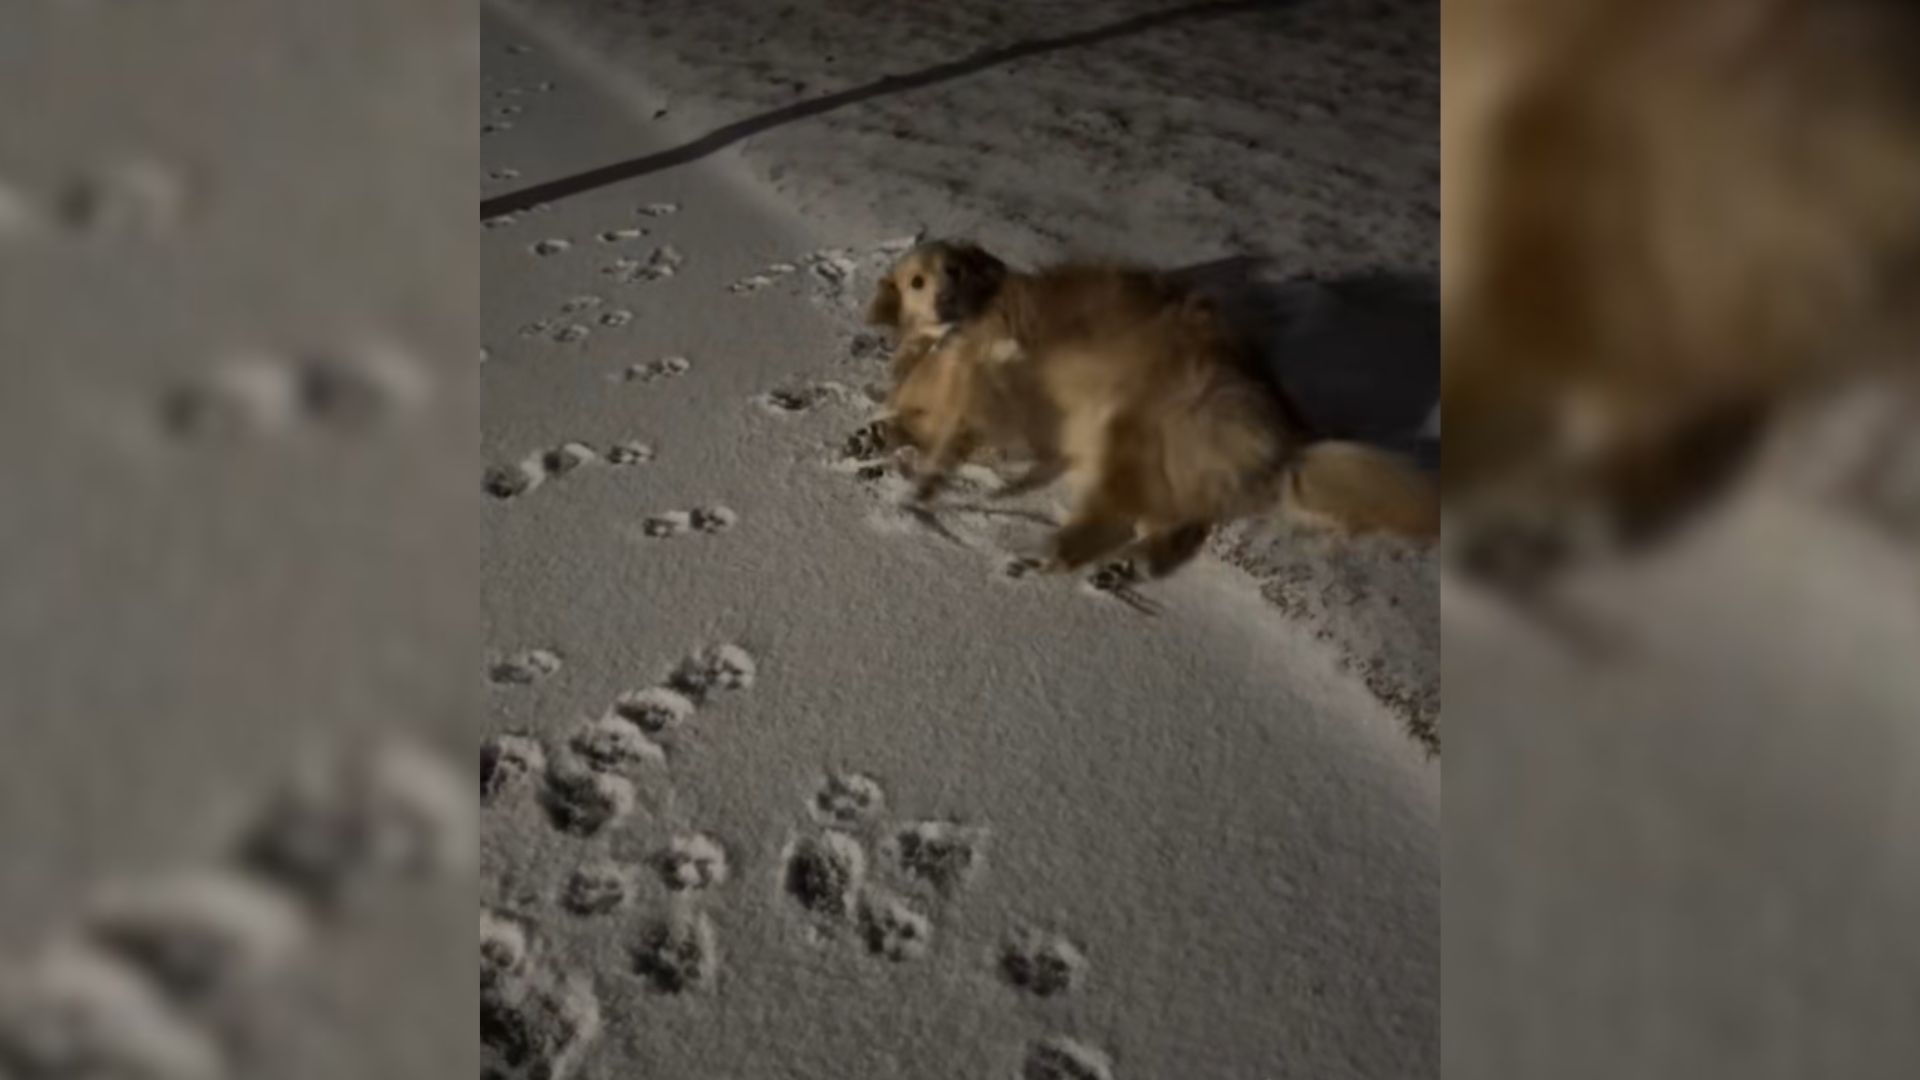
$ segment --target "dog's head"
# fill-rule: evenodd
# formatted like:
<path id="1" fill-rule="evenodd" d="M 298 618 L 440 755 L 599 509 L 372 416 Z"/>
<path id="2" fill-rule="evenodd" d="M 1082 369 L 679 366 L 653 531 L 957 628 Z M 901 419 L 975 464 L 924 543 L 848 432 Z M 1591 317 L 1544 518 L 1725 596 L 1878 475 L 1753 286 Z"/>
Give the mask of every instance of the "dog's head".
<path id="1" fill-rule="evenodd" d="M 936 241 L 922 244 L 902 256 L 880 281 L 867 311 L 868 322 L 909 333 L 923 332 L 935 327 L 970 321 L 985 311 L 999 291 L 1009 271 L 1004 262 L 974 244 L 957 241 Z"/>

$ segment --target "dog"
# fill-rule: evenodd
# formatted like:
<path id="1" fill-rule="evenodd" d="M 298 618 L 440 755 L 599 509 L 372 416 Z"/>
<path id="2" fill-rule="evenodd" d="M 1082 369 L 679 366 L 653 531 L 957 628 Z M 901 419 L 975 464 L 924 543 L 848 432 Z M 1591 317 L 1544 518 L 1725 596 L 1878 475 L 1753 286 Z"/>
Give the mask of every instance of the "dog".
<path id="1" fill-rule="evenodd" d="M 923 464 L 918 498 L 929 499 L 955 465 L 987 447 L 1026 456 L 1035 467 L 1005 495 L 1036 489 L 1062 475 L 1064 463 L 1058 441 L 1062 417 L 1053 396 L 1038 381 L 1039 366 L 1027 362 L 1020 341 L 1064 342 L 1114 334 L 1147 320 L 1178 298 L 1175 289 L 1157 275 L 1128 267 L 1070 263 L 1037 275 L 1016 275 L 1014 291 L 1002 294 L 1010 275 L 1005 263 L 972 243 L 936 241 L 918 246 L 903 256 L 878 284 L 868 311 L 868 322 L 893 329 L 899 337 L 892 364 L 893 390 L 888 403 L 893 437 L 916 450 Z"/>
<path id="2" fill-rule="evenodd" d="M 924 463 L 916 496 L 929 499 L 950 469 L 987 445 L 1020 453 L 1033 462 L 1027 474 L 1001 490 L 1004 497 L 1066 479 L 1075 492 L 1073 510 L 1052 540 L 1051 570 L 1073 570 L 1126 547 L 1138 547 L 1153 577 L 1163 577 L 1194 557 L 1215 525 L 1279 506 L 1309 520 L 1352 531 L 1382 530 L 1429 538 L 1438 531 L 1438 497 L 1423 475 L 1395 455 L 1363 444 L 1313 440 L 1282 396 L 1254 374 L 1250 356 L 1212 304 L 1150 269 L 1076 262 L 1020 274 L 975 244 L 934 240 L 904 254 L 878 284 L 867 315 L 899 333 L 890 421 L 898 439 L 914 447 Z"/>
<path id="3" fill-rule="evenodd" d="M 1644 551 L 1718 503 L 1780 413 L 1881 362 L 1920 360 L 1920 8 L 1878 0 L 1451 0 L 1442 7 L 1442 406 L 1450 425 L 1441 472 L 1450 541 L 1468 571 L 1524 593 L 1588 556 Z"/>

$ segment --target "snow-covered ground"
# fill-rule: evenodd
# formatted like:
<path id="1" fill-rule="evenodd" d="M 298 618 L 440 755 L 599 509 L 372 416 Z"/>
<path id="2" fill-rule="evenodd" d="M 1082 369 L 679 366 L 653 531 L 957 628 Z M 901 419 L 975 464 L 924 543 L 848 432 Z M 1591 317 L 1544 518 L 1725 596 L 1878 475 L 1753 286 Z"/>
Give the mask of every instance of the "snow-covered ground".
<path id="1" fill-rule="evenodd" d="M 701 136 L 796 98 L 1127 19 L 1142 5 L 954 5 L 880 23 L 825 4 L 775 35 L 776 12 L 760 5 L 649 5 L 644 16 L 582 3 L 491 7 L 483 38 L 483 197 L 532 190 L 614 164 L 612 180 L 493 219 L 483 233 L 484 626 L 490 687 L 482 856 L 483 1036 L 500 1075 L 885 1077 L 1432 1076 L 1439 1053 L 1439 765 L 1406 729 L 1437 714 L 1437 580 L 1428 556 L 1379 541 L 1342 550 L 1268 526 L 1222 539 L 1223 553 L 1152 587 L 1022 575 L 1017 558 L 1045 538 L 1045 498 L 997 515 L 966 508 L 980 474 L 932 521 L 901 511 L 899 482 L 856 437 L 873 414 L 884 349 L 856 320 L 874 273 L 915 232 L 968 232 L 1022 260 L 1059 252 L 1058 238 L 1175 267 L 1204 266 L 1299 353 L 1358 354 L 1348 382 L 1303 380 L 1337 420 L 1390 439 L 1418 429 L 1432 407 L 1430 300 L 1432 109 L 1430 26 L 1388 7 L 1362 40 L 1327 12 L 1205 10 L 768 128 L 743 144 Z M 1344 222 L 1331 162 L 1383 180 L 1351 183 L 1378 215 Z M 1203 115 L 1218 121 L 1179 162 L 1167 149 Z M 1215 210 L 1191 213 L 1197 184 L 1223 184 Z M 1270 131 L 1260 103 L 1284 99 L 1292 119 Z M 1304 97 L 1271 88 L 1294 78 L 1319 88 Z M 816 34 L 848 50 L 796 49 Z M 1275 260 L 1251 280 L 1244 254 Z M 1317 109 L 1361 112 L 1347 128 Z"/>
<path id="2" fill-rule="evenodd" d="M 478 245 L 467 200 L 477 159 L 475 15 L 468 0 L 300 2 L 39 0 L 0 6 L 0 439 L 8 466 L 0 535 L 0 1042 L 0 1075 L 165 1077 L 169 1079 L 440 1076 L 473 1068 L 472 866 L 435 860 L 400 868 L 383 861 L 429 836 L 471 845 L 470 752 L 479 711 L 475 513 Z M 362 904 L 328 915 L 314 907 L 322 883 L 351 877 Z M 379 854 L 358 845 L 369 827 L 389 839 Z M 324 865 L 289 874 L 295 848 Z"/>
<path id="3" fill-rule="evenodd" d="M 1190 274 L 1231 301 L 1309 417 L 1330 433 L 1378 439 L 1431 455 L 1438 386 L 1438 23 L 1433 4 L 1414 0 L 1259 2 L 940 3 L 889 19 L 852 0 L 780 6 L 739 0 L 626 3 L 516 0 L 577 42 L 576 58 L 664 146 L 726 149 L 760 182 L 753 197 L 797 215 L 822 238 L 968 235 L 1019 263 L 1083 253 L 1136 259 Z M 1254 588 L 1324 638 L 1420 738 L 1437 746 L 1439 717 L 1438 574 L 1430 555 L 1387 540 L 1336 541 L 1262 520 L 1216 538 L 1214 552 L 1250 573 Z M 538 163 L 507 162 L 521 173 L 484 184 L 483 196 L 525 191 L 584 169 L 652 158 L 628 144 L 583 143 L 574 153 Z M 871 275 L 834 299 L 851 313 Z"/>

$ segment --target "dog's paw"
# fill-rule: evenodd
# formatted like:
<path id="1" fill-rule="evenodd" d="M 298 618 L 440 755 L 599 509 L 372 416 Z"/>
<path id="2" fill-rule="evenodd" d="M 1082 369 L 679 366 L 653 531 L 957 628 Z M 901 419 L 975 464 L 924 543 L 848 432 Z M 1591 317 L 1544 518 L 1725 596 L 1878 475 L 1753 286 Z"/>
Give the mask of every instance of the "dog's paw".
<path id="1" fill-rule="evenodd" d="M 924 475 L 917 479 L 912 488 L 909 497 L 911 503 L 920 506 L 930 504 L 945 486 L 947 478 L 942 472 Z"/>
<path id="2" fill-rule="evenodd" d="M 1140 570 L 1130 558 L 1104 563 L 1086 578 L 1082 586 L 1093 593 L 1118 600 L 1141 614 L 1156 615 L 1162 611 L 1161 604 L 1140 592 L 1140 587 L 1144 582 Z"/>
<path id="3" fill-rule="evenodd" d="M 846 459 L 864 461 L 882 457 L 897 445 L 892 418 L 883 418 L 869 422 L 851 434 L 843 444 L 842 455 Z"/>
<path id="4" fill-rule="evenodd" d="M 1001 577 L 1011 580 L 1023 580 L 1041 574 L 1050 572 L 1046 560 L 1030 556 L 1018 555 L 1003 562 L 1000 568 Z"/>
<path id="5" fill-rule="evenodd" d="M 1101 566 L 1088 577 L 1088 585 L 1096 590 L 1104 592 L 1116 592 L 1142 584 L 1142 578 L 1136 566 L 1130 560 L 1118 560 Z"/>

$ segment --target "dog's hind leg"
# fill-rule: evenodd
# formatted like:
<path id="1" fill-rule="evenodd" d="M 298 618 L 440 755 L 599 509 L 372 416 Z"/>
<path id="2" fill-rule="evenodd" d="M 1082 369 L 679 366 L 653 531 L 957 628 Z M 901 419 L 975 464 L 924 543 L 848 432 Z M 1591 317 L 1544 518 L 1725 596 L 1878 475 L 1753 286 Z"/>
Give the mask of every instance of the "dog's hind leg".
<path id="1" fill-rule="evenodd" d="M 1067 472 L 1066 461 L 1055 458 L 1034 463 L 1017 478 L 1003 485 L 992 493 L 991 498 L 996 499 L 1014 498 L 1049 486 Z"/>
<path id="2" fill-rule="evenodd" d="M 1148 500 L 1147 492 L 1158 465 L 1159 444 L 1151 425 L 1134 416 L 1122 415 L 1113 419 L 1106 427 L 1104 442 L 1093 459 L 1098 462 L 1098 474 L 1079 499 L 1066 525 L 1059 530 L 1054 539 L 1054 566 L 1071 570 L 1133 543 Z"/>
<path id="3" fill-rule="evenodd" d="M 1088 506 L 1076 511 L 1072 519 L 1056 533 L 1052 543 L 1053 553 L 1050 568 L 1060 571 L 1075 570 L 1129 543 L 1134 537 L 1134 528 L 1130 519 L 1114 515 L 1106 507 Z"/>
<path id="4" fill-rule="evenodd" d="M 971 454 L 975 446 L 975 435 L 962 423 L 947 431 L 930 450 L 927 463 L 914 489 L 913 497 L 916 502 L 924 503 L 930 500 L 944 487 L 954 468 Z"/>
<path id="5" fill-rule="evenodd" d="M 1130 478 L 1125 476 L 1110 463 L 1094 487 L 1082 496 L 1065 524 L 1058 531 L 1052 541 L 1053 553 L 1052 567 L 1057 570 L 1074 570 L 1133 542 L 1136 536 L 1137 515 L 1130 511 L 1126 495 L 1130 489 Z"/>
<path id="6" fill-rule="evenodd" d="M 1140 544 L 1140 549 L 1146 561 L 1149 575 L 1155 578 L 1165 577 L 1186 564 L 1199 553 L 1211 530 L 1206 523 L 1189 523 L 1182 525 L 1153 529 Z"/>

